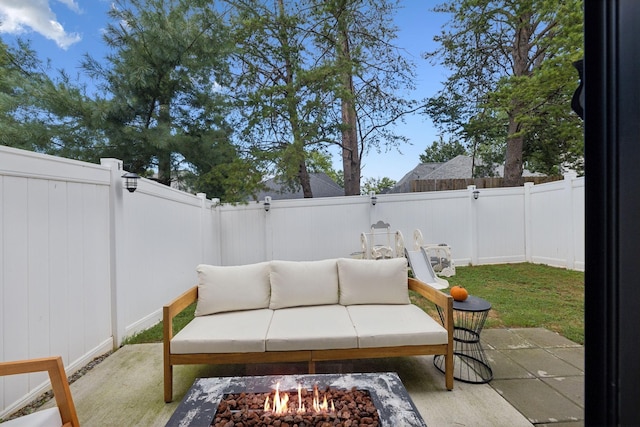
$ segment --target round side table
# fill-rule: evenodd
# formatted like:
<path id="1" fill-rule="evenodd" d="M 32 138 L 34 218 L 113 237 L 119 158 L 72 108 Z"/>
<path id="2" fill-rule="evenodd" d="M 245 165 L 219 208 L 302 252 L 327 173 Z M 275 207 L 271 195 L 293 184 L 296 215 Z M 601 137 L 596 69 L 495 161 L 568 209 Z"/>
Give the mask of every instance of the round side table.
<path id="1" fill-rule="evenodd" d="M 465 301 L 453 301 L 454 333 L 454 378 L 467 383 L 488 383 L 493 377 L 493 373 L 480 342 L 480 335 L 491 307 L 489 302 L 481 298 L 469 295 Z M 435 366 L 444 373 L 444 355 L 436 355 L 433 360 Z M 444 323 L 444 317 L 440 307 L 437 307 L 442 322 Z"/>

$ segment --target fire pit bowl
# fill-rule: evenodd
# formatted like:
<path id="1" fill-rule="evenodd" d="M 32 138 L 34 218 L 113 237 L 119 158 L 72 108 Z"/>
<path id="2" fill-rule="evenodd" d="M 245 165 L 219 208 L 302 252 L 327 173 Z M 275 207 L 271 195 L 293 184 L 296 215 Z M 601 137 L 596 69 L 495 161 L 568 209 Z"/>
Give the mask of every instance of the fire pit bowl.
<path id="1" fill-rule="evenodd" d="M 238 393 L 264 393 L 274 391 L 278 383 L 280 391 L 295 391 L 299 385 L 306 388 L 317 386 L 320 390 L 328 388 L 346 390 L 358 389 L 367 391 L 378 412 L 380 425 L 389 427 L 408 426 L 427 427 L 397 374 L 392 372 L 379 373 L 327 374 L 253 376 L 233 377 L 197 378 L 166 425 L 167 427 L 180 426 L 210 426 L 213 422 L 218 406 L 226 395 Z"/>

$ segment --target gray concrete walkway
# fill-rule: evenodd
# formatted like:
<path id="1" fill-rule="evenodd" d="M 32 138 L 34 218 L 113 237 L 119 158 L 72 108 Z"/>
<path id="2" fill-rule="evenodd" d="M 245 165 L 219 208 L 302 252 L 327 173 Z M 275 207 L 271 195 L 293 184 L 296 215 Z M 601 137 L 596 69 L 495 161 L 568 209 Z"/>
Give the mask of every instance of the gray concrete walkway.
<path id="1" fill-rule="evenodd" d="M 487 384 L 468 384 L 456 380 L 453 392 L 445 391 L 443 374 L 433 366 L 431 356 L 318 363 L 318 373 L 333 372 L 397 372 L 429 427 L 450 426 L 501 426 L 510 427 L 538 425 L 559 427 L 583 425 L 583 347 L 544 329 L 490 329 L 482 332 L 482 340 L 494 372 L 494 380 Z M 306 364 L 233 365 L 223 366 L 179 366 L 174 369 L 174 402 L 167 404 L 163 403 L 162 350 L 161 344 L 125 345 L 70 386 L 81 423 L 84 427 L 134 426 L 163 427 L 196 377 L 305 373 Z"/>

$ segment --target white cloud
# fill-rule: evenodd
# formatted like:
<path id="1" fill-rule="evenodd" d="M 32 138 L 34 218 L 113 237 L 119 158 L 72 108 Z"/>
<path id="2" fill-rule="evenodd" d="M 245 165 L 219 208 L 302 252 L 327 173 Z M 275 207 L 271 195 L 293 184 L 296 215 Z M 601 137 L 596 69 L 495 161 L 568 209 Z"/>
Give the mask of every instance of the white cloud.
<path id="1" fill-rule="evenodd" d="M 71 10 L 77 13 L 80 13 L 81 11 L 79 6 L 77 2 L 73 0 L 59 0 L 57 1 L 65 5 Z"/>
<path id="2" fill-rule="evenodd" d="M 77 33 L 67 33 L 49 6 L 49 0 L 0 0 L 0 32 L 15 34 L 22 34 L 30 31 L 34 31 L 53 41 L 62 49 L 66 49 L 71 45 L 79 41 L 82 37 Z M 80 13 L 80 9 L 75 0 L 57 0 L 76 13 Z"/>

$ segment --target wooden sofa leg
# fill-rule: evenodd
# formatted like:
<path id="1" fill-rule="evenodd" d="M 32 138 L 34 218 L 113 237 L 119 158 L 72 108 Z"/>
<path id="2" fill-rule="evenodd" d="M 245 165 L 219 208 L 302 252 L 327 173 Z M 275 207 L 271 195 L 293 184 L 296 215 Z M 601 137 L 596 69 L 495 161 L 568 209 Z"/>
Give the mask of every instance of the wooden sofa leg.
<path id="1" fill-rule="evenodd" d="M 452 391 L 454 384 L 454 356 L 452 352 L 450 352 L 445 355 L 445 383 L 447 390 Z"/>
<path id="2" fill-rule="evenodd" d="M 166 362 L 165 361 L 164 368 L 164 399 L 166 403 L 172 402 L 173 387 L 173 366 Z"/>
<path id="3" fill-rule="evenodd" d="M 310 374 L 314 374 L 316 373 L 315 366 L 315 361 L 310 360 L 308 364 L 308 373 Z"/>

